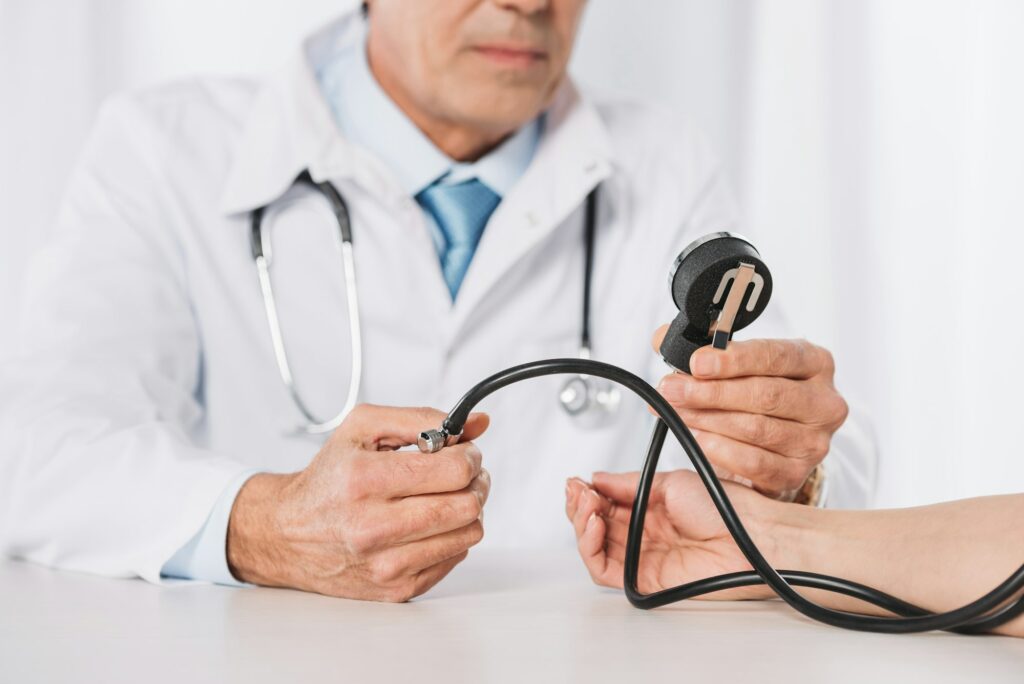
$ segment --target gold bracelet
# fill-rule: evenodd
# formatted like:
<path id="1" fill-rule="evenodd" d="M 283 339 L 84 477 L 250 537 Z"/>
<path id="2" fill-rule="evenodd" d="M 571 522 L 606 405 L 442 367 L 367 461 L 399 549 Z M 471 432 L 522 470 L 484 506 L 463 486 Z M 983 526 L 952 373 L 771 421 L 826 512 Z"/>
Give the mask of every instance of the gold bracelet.
<path id="1" fill-rule="evenodd" d="M 797 492 L 793 500 L 794 503 L 815 507 L 818 507 L 821 503 L 825 480 L 825 473 L 823 464 L 819 463 L 813 470 Z"/>

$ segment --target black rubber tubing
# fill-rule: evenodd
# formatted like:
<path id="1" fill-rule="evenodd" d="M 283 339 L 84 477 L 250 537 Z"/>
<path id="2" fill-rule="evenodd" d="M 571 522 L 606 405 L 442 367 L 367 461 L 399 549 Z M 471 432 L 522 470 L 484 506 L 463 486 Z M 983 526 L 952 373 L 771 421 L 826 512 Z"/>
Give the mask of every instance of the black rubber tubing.
<path id="1" fill-rule="evenodd" d="M 616 366 L 593 360 L 574 358 L 557 358 L 526 363 L 495 373 L 471 388 L 455 405 L 441 426 L 450 434 L 460 434 L 470 412 L 485 397 L 506 386 L 532 378 L 556 374 L 590 375 L 607 379 L 628 388 L 654 409 L 659 419 L 654 428 L 633 504 L 627 540 L 624 585 L 626 597 L 635 607 L 647 609 L 725 589 L 762 584 L 769 586 L 780 598 L 800 613 L 819 622 L 851 630 L 888 633 L 911 633 L 935 630 L 948 630 L 963 633 L 987 632 L 1024 612 L 1024 596 L 1011 602 L 1016 593 L 1024 588 L 1024 564 L 993 590 L 960 608 L 941 613 L 933 613 L 873 588 L 836 577 L 792 570 L 776 570 L 769 564 L 748 534 L 705 455 L 685 424 L 668 402 L 648 383 L 636 375 Z M 705 487 L 729 532 L 754 570 L 711 577 L 647 595 L 640 593 L 637 586 L 643 527 L 648 501 L 665 437 L 669 430 L 680 443 Z M 795 591 L 794 586 L 817 589 L 854 597 L 894 613 L 900 617 L 872 616 L 827 608 L 811 601 Z"/>

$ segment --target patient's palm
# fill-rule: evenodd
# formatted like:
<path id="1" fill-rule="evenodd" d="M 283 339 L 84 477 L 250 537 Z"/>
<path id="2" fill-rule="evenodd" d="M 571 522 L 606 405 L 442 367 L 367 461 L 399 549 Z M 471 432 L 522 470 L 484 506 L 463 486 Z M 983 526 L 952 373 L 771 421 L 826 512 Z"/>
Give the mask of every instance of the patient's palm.
<path id="1" fill-rule="evenodd" d="M 687 470 L 657 475 L 652 490 L 645 522 L 638 582 L 639 590 L 645 594 L 716 575 L 751 569 L 729 534 L 697 475 Z M 614 540 L 618 539 L 624 545 L 628 518 L 627 512 L 606 521 L 609 559 L 608 573 L 619 572 L 615 585 L 620 585 L 624 550 L 620 547 L 613 552 Z M 760 497 L 756 493 L 738 485 L 729 487 L 729 495 L 742 511 L 747 496 Z M 762 595 L 761 591 L 740 590 L 728 593 L 717 594 L 717 598 L 737 598 Z M 616 505 L 628 507 L 632 503 L 620 499 Z M 611 490 L 595 485 L 607 495 Z"/>

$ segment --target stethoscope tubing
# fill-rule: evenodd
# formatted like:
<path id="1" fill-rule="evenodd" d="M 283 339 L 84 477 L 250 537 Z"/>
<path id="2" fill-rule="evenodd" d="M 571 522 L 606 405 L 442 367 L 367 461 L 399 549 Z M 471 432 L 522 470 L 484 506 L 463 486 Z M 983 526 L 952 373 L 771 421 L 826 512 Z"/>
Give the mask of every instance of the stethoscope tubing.
<path id="1" fill-rule="evenodd" d="M 330 203 L 338 228 L 336 243 L 342 267 L 342 283 L 346 293 L 350 335 L 350 373 L 349 386 L 344 406 L 334 417 L 325 420 L 318 418 L 303 400 L 295 384 L 286 350 L 270 273 L 273 256 L 272 245 L 268 233 L 262 229 L 262 223 L 267 207 L 261 207 L 253 211 L 251 217 L 251 245 L 273 349 L 280 376 L 293 402 L 306 421 L 295 431 L 311 435 L 329 434 L 341 424 L 354 407 L 358 398 L 363 364 L 358 290 L 349 210 L 341 193 L 329 182 L 315 182 L 308 173 L 303 173 L 295 182 L 307 185 L 316 190 Z"/>
<path id="2" fill-rule="evenodd" d="M 273 259 L 272 244 L 268 232 L 263 230 L 263 220 L 269 205 L 255 209 L 251 214 L 250 233 L 250 245 L 255 264 L 276 364 L 282 381 L 293 403 L 305 421 L 295 432 L 316 435 L 330 433 L 342 423 L 358 401 L 363 367 L 361 320 L 353 245 L 351 216 L 343 195 L 331 182 L 315 182 L 308 172 L 303 172 L 295 181 L 316 191 L 328 201 L 337 223 L 343 282 L 346 294 L 350 334 L 350 369 L 349 384 L 344 407 L 334 416 L 327 420 L 318 417 L 303 400 L 297 388 L 287 354 L 270 272 Z M 584 208 L 584 278 L 579 358 L 589 358 L 591 341 L 590 326 L 591 292 L 598 195 L 599 186 L 595 186 L 586 197 Z M 579 413 L 570 410 L 563 402 L 563 408 L 575 416 Z"/>

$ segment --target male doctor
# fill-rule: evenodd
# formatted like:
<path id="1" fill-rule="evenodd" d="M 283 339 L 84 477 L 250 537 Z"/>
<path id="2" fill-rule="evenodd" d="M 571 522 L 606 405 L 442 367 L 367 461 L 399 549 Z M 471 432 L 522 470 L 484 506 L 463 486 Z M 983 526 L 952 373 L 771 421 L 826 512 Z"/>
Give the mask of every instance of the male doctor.
<path id="1" fill-rule="evenodd" d="M 517 362 L 579 353 L 584 261 L 582 243 L 584 198 L 599 185 L 593 289 L 592 354 L 657 381 L 669 371 L 649 346 L 650 335 L 675 314 L 666 284 L 667 268 L 686 243 L 709 232 L 736 229 L 736 216 L 717 164 L 702 138 L 668 112 L 648 105 L 582 96 L 565 73 L 585 0 L 375 0 L 308 39 L 285 71 L 264 82 L 201 79 L 116 98 L 104 107 L 65 198 L 55 236 L 30 269 L 19 333 L 21 356 L 5 366 L 0 390 L 0 536 L 5 554 L 59 567 L 158 581 L 166 577 L 290 587 L 365 600 L 406 600 L 425 591 L 445 576 L 482 537 L 485 500 L 489 543 L 505 546 L 572 544 L 573 534 L 560 521 L 566 476 L 583 471 L 636 469 L 652 420 L 645 406 L 630 397 L 596 426 L 568 415 L 558 403 L 562 377 L 541 378 L 493 394 L 467 426 L 462 442 L 431 456 L 400 449 L 444 417 L 436 409 L 392 409 L 385 405 L 448 407 L 478 379 Z M 864 506 L 875 472 L 871 441 L 834 387 L 830 353 L 787 334 L 774 301 L 764 317 L 725 353 L 704 348 L 693 359 L 694 376 L 668 375 L 660 385 L 718 468 L 769 497 L 817 504 L 823 479 L 829 506 Z M 337 228 L 321 197 L 293 183 L 303 171 L 338 188 L 351 212 L 364 356 L 360 404 L 325 441 L 295 432 L 300 417 L 279 376 L 249 242 L 251 211 L 269 205 L 264 224 L 273 237 L 278 316 L 296 384 L 311 409 L 328 416 L 343 406 L 350 373 L 348 310 L 334 241 Z M 488 450 L 486 471 L 474 438 Z"/>

